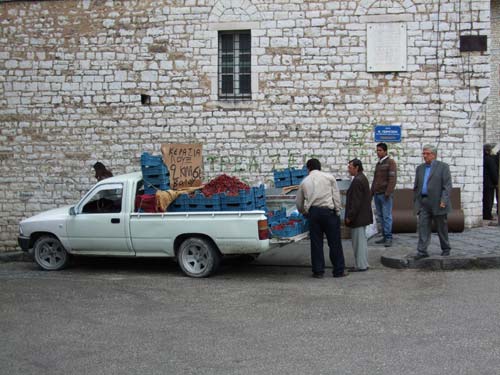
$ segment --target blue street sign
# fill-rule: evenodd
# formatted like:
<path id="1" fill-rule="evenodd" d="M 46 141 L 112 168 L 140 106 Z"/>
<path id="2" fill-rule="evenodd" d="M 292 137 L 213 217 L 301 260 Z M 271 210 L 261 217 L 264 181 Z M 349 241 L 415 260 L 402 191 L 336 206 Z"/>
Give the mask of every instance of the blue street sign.
<path id="1" fill-rule="evenodd" d="M 375 142 L 401 142 L 401 125 L 375 125 L 374 132 L 374 136 Z"/>

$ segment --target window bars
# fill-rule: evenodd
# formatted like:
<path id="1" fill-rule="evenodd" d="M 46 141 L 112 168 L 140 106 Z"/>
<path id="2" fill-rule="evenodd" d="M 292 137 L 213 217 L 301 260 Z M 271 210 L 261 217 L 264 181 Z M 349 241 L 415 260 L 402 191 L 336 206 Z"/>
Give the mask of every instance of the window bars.
<path id="1" fill-rule="evenodd" d="M 218 85 L 219 99 L 224 100 L 251 100 L 251 30 L 244 30 L 242 31 L 219 31 L 219 48 Z"/>

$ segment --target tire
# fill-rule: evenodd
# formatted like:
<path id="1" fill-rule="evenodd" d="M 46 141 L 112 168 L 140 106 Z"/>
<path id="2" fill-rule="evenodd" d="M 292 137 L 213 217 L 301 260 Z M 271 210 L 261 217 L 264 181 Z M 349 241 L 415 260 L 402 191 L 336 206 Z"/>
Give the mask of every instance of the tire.
<path id="1" fill-rule="evenodd" d="M 36 262 L 43 270 L 52 271 L 60 270 L 66 267 L 69 261 L 70 256 L 57 238 L 52 236 L 42 236 L 34 243 L 34 258 Z"/>
<path id="2" fill-rule="evenodd" d="M 178 262 L 183 272 L 188 276 L 197 278 L 208 277 L 216 271 L 220 263 L 221 256 L 218 251 L 210 241 L 200 238 L 192 237 L 183 241 L 179 248 L 177 255 Z"/>

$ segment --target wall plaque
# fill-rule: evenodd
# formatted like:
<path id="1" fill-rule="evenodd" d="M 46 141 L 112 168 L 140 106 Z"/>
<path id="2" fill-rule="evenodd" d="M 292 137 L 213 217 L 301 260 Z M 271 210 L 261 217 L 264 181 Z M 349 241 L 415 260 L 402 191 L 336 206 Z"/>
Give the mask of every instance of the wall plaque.
<path id="1" fill-rule="evenodd" d="M 394 72 L 407 70 L 407 30 L 406 23 L 396 22 L 391 23 L 371 23 L 367 24 L 367 72 Z"/>
<path id="2" fill-rule="evenodd" d="M 374 142 L 401 142 L 401 134 L 402 130 L 400 125 L 376 125 L 374 128 Z"/>

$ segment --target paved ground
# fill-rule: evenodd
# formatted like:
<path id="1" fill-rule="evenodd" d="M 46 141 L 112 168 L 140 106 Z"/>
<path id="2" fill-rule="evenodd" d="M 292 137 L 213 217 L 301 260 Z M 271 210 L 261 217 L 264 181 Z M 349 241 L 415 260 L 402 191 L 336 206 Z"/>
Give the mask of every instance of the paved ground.
<path id="1" fill-rule="evenodd" d="M 450 241 L 452 248 L 451 257 L 442 257 L 437 234 L 433 234 L 429 249 L 430 257 L 419 261 L 413 261 L 410 257 L 416 253 L 417 234 L 394 234 L 393 247 L 387 248 L 375 244 L 376 238 L 372 238 L 369 242 L 369 260 L 371 268 L 383 267 L 402 268 L 412 268 L 438 270 L 466 269 L 473 268 L 500 268 L 500 227 L 488 225 L 491 223 L 486 221 L 482 227 L 468 229 L 461 233 L 450 233 Z M 289 266 L 310 267 L 309 240 L 304 240 L 297 243 L 273 249 L 263 254 L 256 260 L 256 264 L 268 266 Z M 14 251 L 6 253 L 0 253 L 0 261 L 31 260 L 27 255 L 19 251 Z M 350 240 L 343 240 L 343 244 L 347 266 L 353 266 L 353 252 Z M 327 254 L 327 247 L 325 242 L 325 254 Z M 328 266 L 331 267 L 330 263 L 326 257 Z"/>
<path id="2" fill-rule="evenodd" d="M 376 375 L 495 374 L 500 366 L 500 328 L 498 324 L 500 303 L 498 270 L 459 270 L 452 272 L 424 272 L 412 269 L 398 270 L 383 266 L 385 258 L 402 268 L 407 255 L 415 252 L 416 234 L 397 234 L 392 248 L 377 246 L 370 240 L 369 256 L 370 271 L 339 279 L 327 277 L 319 281 L 310 277 L 309 242 L 305 241 L 269 251 L 252 264 L 226 263 L 215 276 L 203 280 L 186 278 L 173 260 L 82 258 L 66 270 L 58 272 L 41 272 L 33 262 L 5 262 L 0 266 L 0 374 L 20 375 L 89 374 L 292 374 L 372 374 Z M 451 259 L 461 260 L 490 258 L 500 259 L 499 227 L 485 226 L 450 235 L 453 251 Z M 435 268 L 435 264 L 443 265 L 437 238 L 433 237 L 430 253 L 435 255 L 419 265 L 406 261 L 405 268 Z M 0 255 L 0 260 L 27 260 L 26 256 L 16 251 Z M 347 265 L 353 265 L 350 240 L 344 240 Z"/>
<path id="3" fill-rule="evenodd" d="M 172 374 L 193 375 L 305 375 L 490 375 L 499 373 L 500 363 L 500 285 L 499 270 L 459 270 L 452 272 L 430 272 L 418 270 L 398 270 L 376 265 L 372 270 L 340 279 L 329 277 L 319 280 L 311 278 L 309 267 L 275 267 L 250 264 L 227 264 L 215 275 L 207 279 L 186 278 L 172 260 L 86 258 L 62 272 L 41 272 L 33 262 L 0 263 L 0 374 L 17 375 L 156 375 Z"/>

